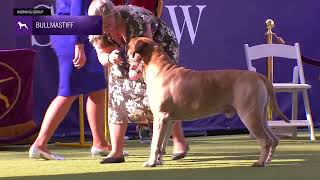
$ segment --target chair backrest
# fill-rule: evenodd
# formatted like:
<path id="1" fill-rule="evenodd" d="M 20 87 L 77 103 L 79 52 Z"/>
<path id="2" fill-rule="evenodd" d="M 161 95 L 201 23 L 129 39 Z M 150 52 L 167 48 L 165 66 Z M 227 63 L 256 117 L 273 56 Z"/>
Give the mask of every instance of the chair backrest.
<path id="1" fill-rule="evenodd" d="M 244 45 L 245 51 L 248 70 L 252 71 L 256 71 L 257 70 L 253 67 L 252 62 L 253 60 L 257 60 L 262 58 L 271 57 L 278 57 L 296 60 L 297 64 L 298 71 L 300 83 L 305 83 L 305 79 L 304 74 L 301 57 L 300 48 L 298 43 L 294 43 L 296 44 L 293 46 L 289 45 L 277 44 L 265 44 L 257 45 L 249 47 L 248 43 Z"/>

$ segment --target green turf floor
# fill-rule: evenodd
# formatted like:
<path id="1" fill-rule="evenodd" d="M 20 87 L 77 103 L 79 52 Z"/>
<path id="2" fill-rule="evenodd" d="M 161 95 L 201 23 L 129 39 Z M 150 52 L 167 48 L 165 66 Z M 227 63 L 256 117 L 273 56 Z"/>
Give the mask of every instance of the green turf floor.
<path id="1" fill-rule="evenodd" d="M 190 152 L 187 158 L 179 161 L 174 161 L 170 160 L 170 155 L 165 155 L 165 164 L 155 168 L 143 168 L 142 165 L 148 156 L 149 148 L 147 144 L 141 144 L 137 141 L 127 141 L 127 149 L 130 154 L 126 159 L 126 163 L 116 164 L 99 164 L 99 158 L 93 159 L 89 153 L 89 148 L 75 148 L 50 146 L 50 149 L 55 153 L 65 156 L 66 160 L 60 161 L 30 160 L 27 154 L 28 146 L 20 146 L 0 147 L 0 178 L 13 179 L 59 179 L 63 180 L 76 179 L 86 179 L 93 180 L 97 179 L 112 180 L 122 179 L 131 180 L 155 180 L 159 179 L 164 180 L 170 179 L 197 180 L 223 180 L 232 179 L 236 180 L 243 179 L 248 180 L 252 179 L 257 180 L 274 180 L 278 179 L 285 180 L 300 180 L 308 178 L 319 179 L 320 175 L 320 146 L 319 141 L 314 142 L 310 142 L 307 137 L 302 137 L 298 139 L 285 139 L 281 140 L 272 163 L 266 167 L 262 168 L 254 168 L 249 166 L 258 158 L 259 148 L 256 141 L 249 138 L 248 135 L 234 135 L 230 136 L 219 136 L 187 138 L 190 145 Z M 170 146 L 167 152 L 171 152 L 171 146 Z"/>

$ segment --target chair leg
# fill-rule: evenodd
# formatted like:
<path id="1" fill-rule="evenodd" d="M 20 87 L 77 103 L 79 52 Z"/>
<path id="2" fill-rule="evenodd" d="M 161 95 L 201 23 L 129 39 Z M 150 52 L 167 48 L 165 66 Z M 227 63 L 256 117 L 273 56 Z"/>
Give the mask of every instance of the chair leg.
<path id="1" fill-rule="evenodd" d="M 293 92 L 292 95 L 292 111 L 291 116 L 292 120 L 297 120 L 298 110 L 298 92 Z"/>
<path id="2" fill-rule="evenodd" d="M 292 92 L 292 108 L 291 119 L 293 120 L 297 120 L 298 118 L 298 92 L 294 91 L 296 92 Z M 297 137 L 297 129 L 295 126 L 293 131 L 292 129 L 292 137 Z"/>
<path id="3" fill-rule="evenodd" d="M 305 109 L 307 121 L 309 122 L 310 139 L 311 141 L 315 141 L 316 140 L 315 136 L 313 123 L 312 119 L 310 106 L 308 96 L 307 90 L 305 90 L 301 93 L 303 93 L 303 97 Z"/>
<path id="4" fill-rule="evenodd" d="M 292 93 L 292 120 L 297 120 L 298 116 L 298 93 L 299 92 L 295 91 L 293 92 Z M 299 68 L 300 67 L 296 66 L 293 71 L 293 78 L 292 83 L 298 84 L 299 82 Z"/>

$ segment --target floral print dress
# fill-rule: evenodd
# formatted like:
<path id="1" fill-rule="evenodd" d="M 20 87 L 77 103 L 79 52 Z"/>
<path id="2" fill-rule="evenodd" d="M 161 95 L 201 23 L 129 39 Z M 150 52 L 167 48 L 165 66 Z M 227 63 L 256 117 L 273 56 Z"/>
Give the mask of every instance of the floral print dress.
<path id="1" fill-rule="evenodd" d="M 152 113 L 150 110 L 146 93 L 146 84 L 141 81 L 131 81 L 128 76 L 129 68 L 126 62 L 126 48 L 118 46 L 120 49 L 120 55 L 124 59 L 124 63 L 120 65 L 111 65 L 109 76 L 109 105 L 108 114 L 109 122 L 114 123 L 119 123 L 132 122 L 139 123 L 144 122 L 147 120 L 152 120 Z M 129 6 L 116 6 L 118 9 L 122 18 L 126 21 L 126 41 L 129 42 L 131 38 L 143 36 L 146 28 L 146 24 L 151 24 L 151 27 L 154 41 L 158 43 L 172 59 L 174 63 L 178 63 L 179 49 L 177 40 L 172 30 L 161 20 L 157 18 L 149 11 L 140 7 L 128 5 Z"/>

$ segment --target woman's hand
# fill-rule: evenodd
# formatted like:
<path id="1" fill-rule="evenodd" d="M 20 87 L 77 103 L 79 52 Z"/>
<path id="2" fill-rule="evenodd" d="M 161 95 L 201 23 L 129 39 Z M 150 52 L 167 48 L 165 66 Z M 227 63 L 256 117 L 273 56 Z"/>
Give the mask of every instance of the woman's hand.
<path id="1" fill-rule="evenodd" d="M 84 49 L 84 45 L 82 44 L 76 44 L 75 47 L 75 56 L 73 60 L 74 67 L 76 67 L 78 69 L 82 68 L 85 64 L 86 60 L 86 57 Z"/>
<path id="2" fill-rule="evenodd" d="M 101 65 L 105 67 L 109 64 L 108 58 L 109 60 L 109 54 L 105 52 L 104 53 L 100 53 L 98 56 L 98 59 Z"/>
<path id="3" fill-rule="evenodd" d="M 106 67 L 110 64 L 109 60 L 109 56 L 113 49 L 114 48 L 109 47 L 105 47 L 95 46 L 94 44 L 95 49 L 97 53 L 98 59 L 101 65 L 105 67 Z"/>
<path id="4" fill-rule="evenodd" d="M 114 64 L 121 64 L 122 62 L 122 60 L 120 56 L 119 58 L 119 53 L 120 51 L 116 49 L 114 50 L 110 53 L 108 59 L 109 57 L 109 63 Z"/>
<path id="5" fill-rule="evenodd" d="M 115 49 L 116 50 L 112 50 L 109 48 L 97 48 L 96 46 L 96 50 L 98 55 L 98 59 L 101 65 L 106 66 L 109 64 L 120 64 L 122 61 L 118 54 L 119 54 L 119 50 Z"/>

